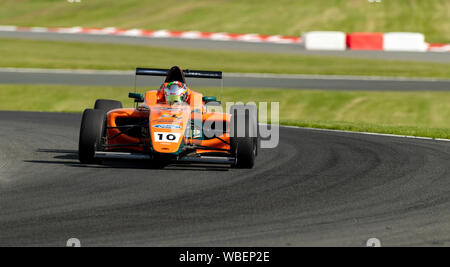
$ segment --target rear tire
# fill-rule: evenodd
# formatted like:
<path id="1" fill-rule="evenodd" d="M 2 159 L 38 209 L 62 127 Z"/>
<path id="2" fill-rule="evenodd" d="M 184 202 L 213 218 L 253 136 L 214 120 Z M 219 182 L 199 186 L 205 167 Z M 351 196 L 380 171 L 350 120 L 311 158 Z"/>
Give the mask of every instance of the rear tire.
<path id="1" fill-rule="evenodd" d="M 101 110 L 105 113 L 106 113 L 114 109 L 119 109 L 123 108 L 122 102 L 114 100 L 98 99 L 95 103 L 94 109 Z"/>
<path id="2" fill-rule="evenodd" d="M 257 111 L 256 106 L 248 105 L 236 105 L 231 107 L 230 113 L 232 114 L 231 123 L 232 130 L 231 144 L 230 144 L 232 152 L 236 158 L 236 161 L 233 167 L 238 168 L 246 168 L 250 169 L 254 167 L 256 157 L 258 153 L 259 139 L 259 134 L 257 118 Z M 243 129 L 240 127 L 246 127 Z"/>
<path id="3" fill-rule="evenodd" d="M 81 124 L 79 142 L 79 159 L 81 163 L 86 164 L 99 163 L 100 161 L 95 159 L 95 153 L 96 149 L 101 143 L 102 137 L 104 130 L 105 119 L 105 115 L 104 111 L 95 109 L 88 109 L 84 111 Z"/>

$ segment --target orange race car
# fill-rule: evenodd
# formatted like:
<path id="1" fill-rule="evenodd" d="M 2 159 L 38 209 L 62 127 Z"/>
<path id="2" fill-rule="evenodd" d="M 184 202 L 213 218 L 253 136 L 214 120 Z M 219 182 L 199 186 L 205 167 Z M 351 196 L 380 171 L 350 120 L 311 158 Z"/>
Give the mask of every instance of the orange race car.
<path id="1" fill-rule="evenodd" d="M 217 101 L 215 97 L 206 97 L 199 93 L 190 90 L 186 83 L 185 78 L 199 78 L 222 79 L 222 72 L 183 70 L 178 67 L 173 67 L 169 70 L 138 68 L 135 75 L 154 76 L 166 76 L 165 80 L 159 90 L 148 91 L 144 95 L 130 92 L 129 97 L 134 99 L 136 108 L 123 108 L 121 102 L 113 100 L 97 100 L 94 109 L 88 109 L 84 111 L 82 119 L 79 142 L 79 159 L 82 164 L 100 163 L 104 160 L 118 159 L 149 160 L 151 166 L 163 167 L 168 164 L 177 163 L 206 163 L 227 164 L 239 168 L 252 168 L 258 153 L 259 142 L 258 131 L 257 110 L 255 105 L 236 105 L 232 106 L 229 113 L 209 112 L 210 107 L 221 107 L 221 103 Z"/>

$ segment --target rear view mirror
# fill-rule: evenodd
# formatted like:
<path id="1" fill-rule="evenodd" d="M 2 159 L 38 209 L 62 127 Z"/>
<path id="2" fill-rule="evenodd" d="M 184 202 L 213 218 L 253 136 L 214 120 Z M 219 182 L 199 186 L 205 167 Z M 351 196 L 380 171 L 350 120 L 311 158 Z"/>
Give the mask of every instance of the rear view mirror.
<path id="1" fill-rule="evenodd" d="M 140 103 L 144 102 L 144 98 L 142 94 L 136 93 L 129 93 L 128 97 L 134 99 L 134 100 L 136 103 Z"/>
<path id="2" fill-rule="evenodd" d="M 202 98 L 202 101 L 206 103 L 211 102 L 217 102 L 217 97 L 213 96 L 206 96 Z"/>

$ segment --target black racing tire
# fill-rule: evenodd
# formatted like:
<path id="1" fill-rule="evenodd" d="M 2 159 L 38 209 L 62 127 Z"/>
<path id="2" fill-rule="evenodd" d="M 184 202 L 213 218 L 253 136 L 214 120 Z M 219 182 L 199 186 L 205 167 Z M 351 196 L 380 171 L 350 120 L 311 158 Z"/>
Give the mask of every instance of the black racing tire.
<path id="1" fill-rule="evenodd" d="M 233 165 L 234 168 L 246 168 L 250 169 L 254 167 L 255 161 L 258 154 L 259 140 L 259 132 L 257 118 L 257 111 L 256 106 L 248 105 L 236 105 L 231 107 L 230 112 L 232 116 L 231 119 L 232 134 L 230 142 L 231 150 L 236 159 L 235 163 Z M 238 128 L 244 126 L 246 130 L 238 130 Z"/>
<path id="2" fill-rule="evenodd" d="M 92 109 L 86 109 L 83 114 L 80 130 L 79 143 L 79 161 L 84 164 L 90 164 L 99 163 L 100 161 L 94 158 L 97 147 L 101 144 L 102 136 L 104 131 L 105 119 L 105 114 L 102 110 Z"/>
<path id="3" fill-rule="evenodd" d="M 105 113 L 106 113 L 114 109 L 120 109 L 124 107 L 120 101 L 113 100 L 99 99 L 95 101 L 94 109 L 101 110 Z"/>
<path id="4" fill-rule="evenodd" d="M 236 160 L 233 166 L 234 168 L 249 169 L 253 168 L 254 166 L 257 154 L 256 149 L 257 151 L 257 142 L 255 138 L 247 137 L 240 137 L 236 138 L 231 138 L 231 150 L 235 153 L 233 153 L 236 158 Z"/>

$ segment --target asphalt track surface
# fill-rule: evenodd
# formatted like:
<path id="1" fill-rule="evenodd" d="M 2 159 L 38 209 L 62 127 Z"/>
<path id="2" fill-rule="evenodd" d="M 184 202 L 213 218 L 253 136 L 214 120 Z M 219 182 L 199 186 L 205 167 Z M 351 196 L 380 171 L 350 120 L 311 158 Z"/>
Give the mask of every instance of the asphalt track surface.
<path id="1" fill-rule="evenodd" d="M 281 128 L 281 141 L 277 149 L 263 150 L 253 170 L 239 170 L 215 167 L 170 167 L 157 171 L 144 164 L 120 163 L 101 165 L 80 165 L 77 160 L 77 142 L 81 114 L 0 112 L 0 246 L 64 246 L 67 239 L 75 237 L 81 240 L 83 246 L 134 246 L 349 246 L 363 246 L 369 238 L 378 237 L 384 246 L 411 245 L 450 246 L 450 142 L 444 142 L 287 128 Z"/>
<path id="2" fill-rule="evenodd" d="M 450 91 L 450 80 L 438 79 L 409 79 L 376 77 L 326 76 L 302 75 L 272 75 L 250 74 L 231 74 L 225 73 L 223 83 L 224 87 L 265 88 L 306 89 L 349 90 L 390 91 Z M 94 86 L 98 85 L 109 86 L 113 86 L 134 87 L 135 77 L 133 72 L 97 71 L 46 70 L 6 69 L 0 69 L 0 84 L 52 84 L 73 85 Z M 140 77 L 137 81 L 137 87 L 142 88 L 154 87 L 158 88 L 162 84 L 163 79 L 159 77 Z M 188 81 L 191 88 L 202 87 L 220 87 L 222 83 L 214 80 L 194 79 L 189 79 Z"/>
<path id="3" fill-rule="evenodd" d="M 222 50 L 251 52 L 268 53 L 295 54 L 345 57 L 379 59 L 387 59 L 411 61 L 433 62 L 450 63 L 450 53 L 443 53 L 429 52 L 425 53 L 413 52 L 395 52 L 373 51 L 308 51 L 302 45 L 296 44 L 253 43 L 230 41 L 194 40 L 190 39 L 170 38 L 142 38 L 126 36 L 93 35 L 85 34 L 38 33 L 34 32 L 14 32 L 0 31 L 0 38 L 12 38 L 55 41 L 100 43 L 117 44 L 142 45 L 179 48 L 194 49 Z"/>

